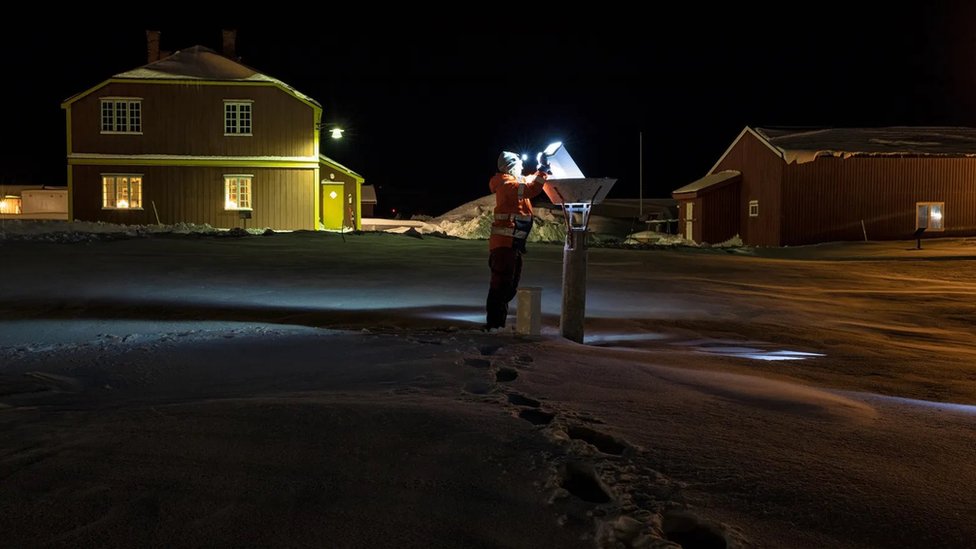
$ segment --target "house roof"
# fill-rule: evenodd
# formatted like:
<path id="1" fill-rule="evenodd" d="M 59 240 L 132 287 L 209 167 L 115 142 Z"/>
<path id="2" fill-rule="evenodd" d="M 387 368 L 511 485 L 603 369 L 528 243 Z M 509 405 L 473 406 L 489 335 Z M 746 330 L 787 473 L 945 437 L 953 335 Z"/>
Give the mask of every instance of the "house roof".
<path id="1" fill-rule="evenodd" d="M 134 69 L 117 74 L 107 81 L 67 99 L 62 106 L 66 106 L 111 82 L 130 80 L 223 82 L 236 82 L 260 84 L 265 83 L 278 87 L 306 103 L 321 108 L 318 102 L 293 88 L 280 80 L 258 72 L 251 68 L 219 54 L 208 48 L 198 45 L 186 49 L 180 50 L 165 58 Z"/>
<path id="2" fill-rule="evenodd" d="M 717 188 L 737 181 L 741 176 L 741 172 L 734 170 L 727 170 L 708 175 L 691 183 L 673 191 L 671 195 L 678 199 L 678 195 L 686 195 L 681 198 L 692 198 L 697 196 L 702 191 Z"/>
<path id="3" fill-rule="evenodd" d="M 887 127 L 881 128 L 782 129 L 756 128 L 755 132 L 773 148 L 778 150 L 787 163 L 795 162 L 800 163 L 809 162 L 820 156 L 832 156 L 844 158 L 855 156 L 976 156 L 976 128 L 960 127 Z"/>
<path id="4" fill-rule="evenodd" d="M 372 185 L 363 185 L 361 188 L 361 202 L 366 203 L 377 204 L 377 198 L 374 186 Z"/>
<path id="5" fill-rule="evenodd" d="M 336 170 L 341 171 L 362 182 L 364 181 L 364 177 L 354 171 L 332 159 L 322 154 L 319 154 L 319 162 L 326 165 L 330 166 Z"/>

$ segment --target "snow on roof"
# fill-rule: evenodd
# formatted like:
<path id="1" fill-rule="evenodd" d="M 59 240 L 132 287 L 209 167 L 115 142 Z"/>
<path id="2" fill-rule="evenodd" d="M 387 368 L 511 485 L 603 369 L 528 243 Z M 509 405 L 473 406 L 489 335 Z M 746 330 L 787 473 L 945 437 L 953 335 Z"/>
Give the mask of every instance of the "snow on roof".
<path id="1" fill-rule="evenodd" d="M 318 103 L 283 82 L 221 55 L 208 48 L 198 45 L 177 52 L 163 59 L 123 73 L 116 74 L 113 78 L 128 79 L 160 79 L 216 81 L 247 81 L 272 83 L 286 88 L 301 98 L 317 105 Z"/>
<path id="2" fill-rule="evenodd" d="M 377 197 L 375 191 L 374 185 L 362 185 L 361 190 L 361 203 L 377 204 Z"/>
<path id="3" fill-rule="evenodd" d="M 756 132 L 771 145 L 782 152 L 786 162 L 802 163 L 811 161 L 820 156 L 834 156 L 844 158 L 855 156 L 976 156 L 976 128 L 960 127 L 888 127 L 878 128 L 782 129 L 756 128 Z"/>
<path id="4" fill-rule="evenodd" d="M 354 177 L 361 178 L 362 180 L 363 176 L 331 158 L 319 153 L 319 160 L 321 163 L 325 163 L 335 167 L 335 168 L 346 172 Z"/>
<path id="5" fill-rule="evenodd" d="M 696 193 L 701 191 L 724 183 L 733 181 L 741 176 L 741 172 L 734 170 L 727 170 L 708 175 L 689 184 L 673 191 L 672 195 L 691 193 Z"/>

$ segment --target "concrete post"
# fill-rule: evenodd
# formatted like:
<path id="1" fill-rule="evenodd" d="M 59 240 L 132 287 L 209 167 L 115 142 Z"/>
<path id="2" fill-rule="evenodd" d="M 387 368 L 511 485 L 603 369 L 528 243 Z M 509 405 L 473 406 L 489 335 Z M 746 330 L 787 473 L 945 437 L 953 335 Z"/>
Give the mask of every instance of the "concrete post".
<path id="1" fill-rule="evenodd" d="M 587 231 L 569 231 L 564 249 L 562 288 L 562 306 L 560 324 L 560 331 L 562 336 L 578 343 L 583 343 L 585 310 L 587 259 L 587 250 L 586 243 Z"/>
<path id="2" fill-rule="evenodd" d="M 517 306 L 516 329 L 517 333 L 528 335 L 539 335 L 541 332 L 541 294 L 542 288 L 538 287 L 523 287 L 518 289 L 517 294 Z"/>

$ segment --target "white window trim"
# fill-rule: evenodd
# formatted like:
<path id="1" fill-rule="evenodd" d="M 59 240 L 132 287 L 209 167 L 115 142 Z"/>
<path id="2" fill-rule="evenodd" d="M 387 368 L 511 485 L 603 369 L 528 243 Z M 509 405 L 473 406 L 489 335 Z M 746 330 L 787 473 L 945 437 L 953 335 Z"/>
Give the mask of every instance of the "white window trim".
<path id="1" fill-rule="evenodd" d="M 254 111 L 253 106 L 254 100 L 250 99 L 223 99 L 222 123 L 224 127 L 224 137 L 249 137 L 253 136 L 253 127 L 254 123 L 253 116 Z M 229 104 L 247 104 L 252 105 L 251 109 L 250 130 L 248 133 L 230 133 L 226 132 L 227 121 L 226 116 L 226 105 Z M 238 115 L 238 126 L 240 119 Z"/>
<path id="2" fill-rule="evenodd" d="M 100 176 L 102 179 L 101 183 L 102 185 L 102 192 L 104 192 L 104 177 L 127 177 L 129 178 L 138 177 L 140 181 L 140 195 L 142 195 L 144 178 L 144 174 L 138 173 L 101 173 Z M 126 211 L 139 211 L 144 210 L 144 206 L 136 207 L 121 208 L 115 207 L 110 207 L 104 206 L 104 201 L 101 210 Z M 140 196 L 141 203 L 144 203 L 144 199 Z"/>
<path id="3" fill-rule="evenodd" d="M 748 211 L 749 217 L 759 217 L 759 200 L 750 200 L 748 204 Z"/>
<path id="4" fill-rule="evenodd" d="M 942 215 L 940 228 L 925 227 L 927 232 L 944 232 L 946 227 L 945 202 L 935 201 L 928 201 L 926 202 L 916 202 L 915 213 L 916 230 L 920 228 L 918 222 L 918 208 L 921 206 L 930 206 L 936 205 L 940 207 L 941 215 Z M 929 219 L 931 219 L 931 207 L 929 210 Z"/>
<path id="5" fill-rule="evenodd" d="M 99 97 L 99 105 L 98 122 L 100 130 L 100 134 L 109 135 L 143 135 L 142 127 L 143 127 L 142 107 L 143 97 L 137 97 L 104 96 L 106 97 Z M 131 103 L 140 103 L 140 131 L 127 131 L 101 130 L 102 126 L 102 108 L 103 103 L 109 101 L 113 102 L 124 101 Z M 113 122 L 114 120 L 114 112 L 113 114 Z"/>
<path id="6" fill-rule="evenodd" d="M 254 174 L 223 174 L 224 190 L 224 197 L 225 201 L 224 206 L 224 211 L 253 211 L 253 184 Z M 227 180 L 230 178 L 247 178 L 249 182 L 249 198 L 252 206 L 244 208 L 239 207 L 235 208 L 227 208 L 227 202 L 228 198 L 227 193 Z"/>

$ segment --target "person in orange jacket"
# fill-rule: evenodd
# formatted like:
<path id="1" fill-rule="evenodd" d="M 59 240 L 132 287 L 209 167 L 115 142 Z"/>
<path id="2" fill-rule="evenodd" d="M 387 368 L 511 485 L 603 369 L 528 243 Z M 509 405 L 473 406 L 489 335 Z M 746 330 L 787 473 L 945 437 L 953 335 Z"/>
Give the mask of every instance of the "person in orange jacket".
<path id="1" fill-rule="evenodd" d="M 494 218 L 489 239 L 489 267 L 491 272 L 490 287 L 486 302 L 487 315 L 485 330 L 505 327 L 509 303 L 516 295 L 523 264 L 522 256 L 526 251 L 526 241 L 532 228 L 533 218 L 531 199 L 541 193 L 549 172 L 548 160 L 544 154 L 540 154 L 537 172 L 526 177 L 522 175 L 523 167 L 521 158 L 515 153 L 503 151 L 497 159 L 498 172 L 489 180 L 489 188 L 495 196 Z"/>

